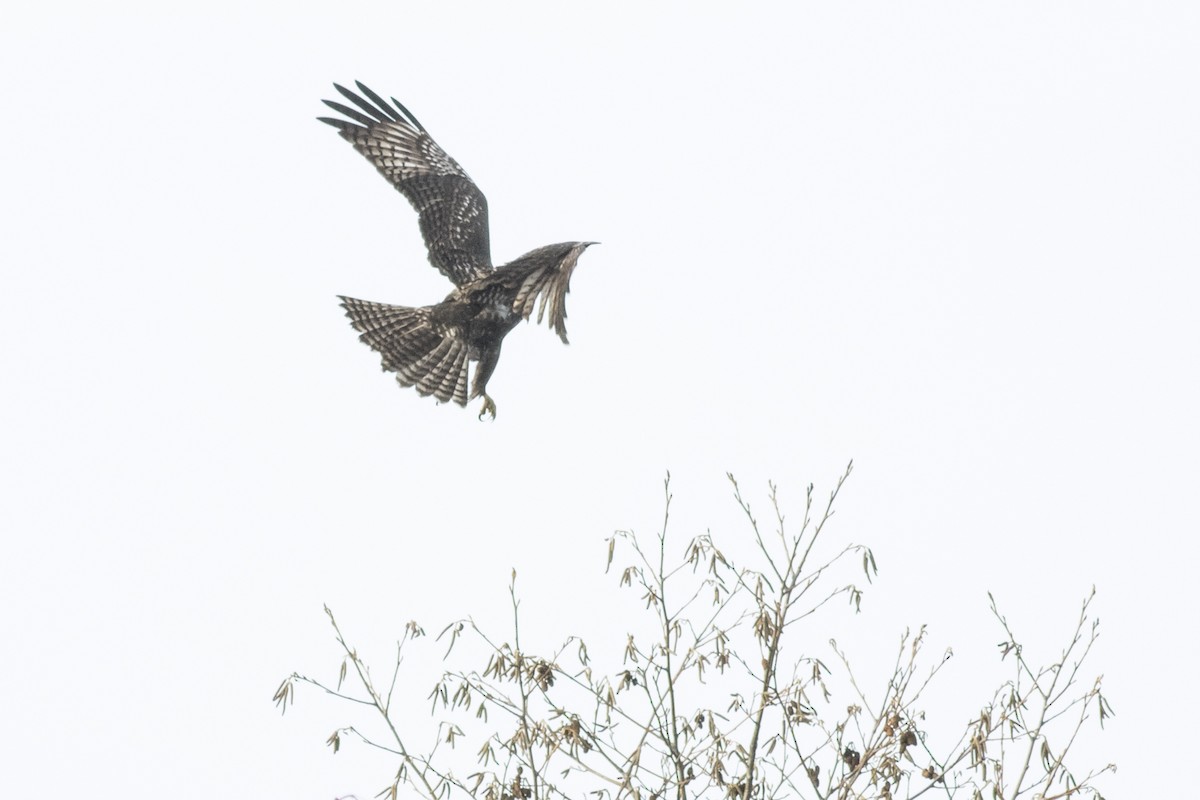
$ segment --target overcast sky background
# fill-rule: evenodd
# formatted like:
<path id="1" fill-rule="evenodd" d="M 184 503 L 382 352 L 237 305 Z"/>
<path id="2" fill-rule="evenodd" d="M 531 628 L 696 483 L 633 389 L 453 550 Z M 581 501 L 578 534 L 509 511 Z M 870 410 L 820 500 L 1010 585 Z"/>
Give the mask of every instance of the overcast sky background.
<path id="1" fill-rule="evenodd" d="M 736 473 L 749 499 L 763 506 L 769 479 L 798 518 L 807 482 L 823 497 L 851 458 L 856 461 L 831 536 L 873 546 L 881 572 L 858 617 L 838 617 L 866 663 L 888 653 L 905 626 L 930 625 L 932 653 L 954 646 L 942 699 L 966 721 L 1002 679 L 986 591 L 1047 660 L 1064 643 L 1080 601 L 1094 583 L 1104 632 L 1086 674 L 1102 674 L 1118 718 L 1083 742 L 1091 764 L 1120 763 L 1102 785 L 1109 797 L 1166 796 L 1180 772 L 1163 768 L 1161 748 L 1185 753 L 1197 653 L 1193 567 L 1197 534 L 1200 209 L 1200 9 L 1188 2 L 739 4 L 739 9 L 611 1 L 600 4 L 489 3 L 202 4 L 194 10 L 48 3 L 6 11 L 0 42 L 5 85 L 0 197 L 3 551 L 1 562 L 4 797 L 372 797 L 393 767 L 360 750 L 329 756 L 324 737 L 362 717 L 310 692 L 282 719 L 269 698 L 290 670 L 333 679 L 339 658 L 321 609 L 328 602 L 367 655 L 382 660 L 409 618 L 431 630 L 468 613 L 503 626 L 509 567 L 517 567 L 531 627 L 555 645 L 569 633 L 619 634 L 624 621 L 608 608 L 603 538 L 620 527 L 652 534 L 661 519 L 663 474 L 672 471 L 678 546 L 706 527 L 729 542 L 746 541 L 724 474 Z M 487 193 L 497 262 L 553 241 L 599 240 L 582 258 L 568 303 L 570 348 L 542 326 L 511 333 L 490 389 L 500 411 L 494 424 L 398 388 L 343 319 L 335 294 L 410 305 L 438 302 L 450 287 L 427 263 L 413 211 L 333 130 L 316 122 L 333 83 L 357 80 L 403 101 Z"/>

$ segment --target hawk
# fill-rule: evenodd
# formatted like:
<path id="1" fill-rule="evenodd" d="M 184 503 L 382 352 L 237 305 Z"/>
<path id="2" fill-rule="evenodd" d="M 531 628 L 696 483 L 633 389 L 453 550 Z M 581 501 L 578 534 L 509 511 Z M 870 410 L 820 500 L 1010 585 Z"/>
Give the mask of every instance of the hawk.
<path id="1" fill-rule="evenodd" d="M 411 113 L 393 97 L 390 104 L 360 82 L 355 82 L 361 95 L 334 83 L 335 89 L 355 107 L 329 100 L 322 102 L 348 119 L 320 117 L 356 148 L 415 207 L 431 264 L 456 286 L 441 303 L 420 307 L 389 305 L 340 296 L 341 304 L 361 340 L 381 355 L 383 370 L 394 372 L 401 387 L 415 387 L 419 394 L 465 406 L 469 399 L 484 398 L 479 418 L 489 413 L 495 419 L 496 405 L 486 390 L 500 355 L 502 341 L 521 319 L 528 320 L 537 305 L 537 323 L 548 313 L 548 323 L 567 344 L 565 298 L 580 255 L 595 242 L 567 242 L 540 247 L 499 268 L 493 266 L 490 253 L 487 203 L 483 194 L 465 171 L 439 146 Z M 469 365 L 477 365 L 467 394 Z"/>

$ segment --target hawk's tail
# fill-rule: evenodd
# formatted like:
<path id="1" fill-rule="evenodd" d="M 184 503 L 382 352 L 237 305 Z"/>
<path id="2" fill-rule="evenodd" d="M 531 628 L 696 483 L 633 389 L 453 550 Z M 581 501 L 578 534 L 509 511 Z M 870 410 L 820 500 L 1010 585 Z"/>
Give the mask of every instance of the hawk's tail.
<path id="1" fill-rule="evenodd" d="M 431 324 L 430 307 L 413 308 L 376 303 L 341 296 L 341 304 L 355 329 L 360 332 L 360 339 L 381 355 L 383 370 L 395 372 L 401 387 L 413 386 L 423 396 L 433 395 L 441 402 L 453 401 L 465 407 L 467 401 L 468 367 L 468 348 L 460 338 L 442 335 Z"/>

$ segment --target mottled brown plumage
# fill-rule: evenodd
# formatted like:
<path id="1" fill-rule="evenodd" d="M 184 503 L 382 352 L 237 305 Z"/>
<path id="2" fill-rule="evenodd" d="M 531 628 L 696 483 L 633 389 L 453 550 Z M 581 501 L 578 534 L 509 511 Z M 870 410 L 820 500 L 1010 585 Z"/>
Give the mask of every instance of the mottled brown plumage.
<path id="1" fill-rule="evenodd" d="M 503 338 L 521 319 L 529 320 L 536 306 L 538 323 L 545 317 L 566 344 L 565 301 L 571 275 L 581 254 L 592 242 L 567 242 L 538 248 L 497 269 L 491 263 L 486 199 L 467 173 L 439 147 L 412 114 L 393 98 L 392 106 L 361 83 L 356 84 L 363 97 L 335 83 L 336 90 L 357 108 L 333 101 L 323 102 L 349 119 L 322 117 L 318 119 L 335 127 L 416 209 L 431 263 L 457 286 L 440 304 L 422 307 L 403 307 L 341 297 L 342 305 L 361 339 L 381 355 L 384 370 L 395 372 L 399 385 L 415 387 L 420 394 L 465 405 L 469 398 L 484 397 L 483 413 L 495 414 L 495 405 L 485 389 L 498 361 Z M 475 376 L 467 393 L 469 363 L 476 363 Z"/>

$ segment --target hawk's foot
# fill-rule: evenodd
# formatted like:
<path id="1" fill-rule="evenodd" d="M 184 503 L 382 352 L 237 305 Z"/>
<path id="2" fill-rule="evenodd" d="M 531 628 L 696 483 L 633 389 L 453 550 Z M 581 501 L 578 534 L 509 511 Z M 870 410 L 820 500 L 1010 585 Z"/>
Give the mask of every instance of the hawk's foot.
<path id="1" fill-rule="evenodd" d="M 483 397 L 484 402 L 478 415 L 478 419 L 482 420 L 485 414 L 490 414 L 493 421 L 496 417 L 496 406 L 493 400 L 485 393 Z"/>

